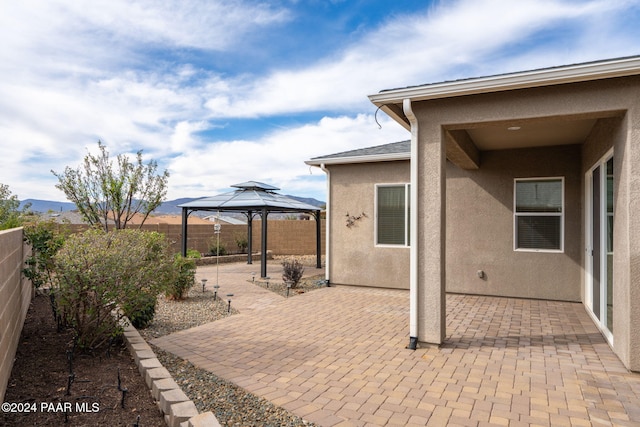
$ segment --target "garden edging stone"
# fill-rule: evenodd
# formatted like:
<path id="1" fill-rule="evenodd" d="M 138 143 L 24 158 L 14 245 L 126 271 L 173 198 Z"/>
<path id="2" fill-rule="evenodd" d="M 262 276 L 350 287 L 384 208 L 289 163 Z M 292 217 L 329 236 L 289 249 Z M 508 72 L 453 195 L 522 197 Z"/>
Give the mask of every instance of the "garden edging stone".
<path id="1" fill-rule="evenodd" d="M 150 392 L 164 415 L 165 421 L 169 427 L 221 427 L 214 414 L 210 412 L 199 414 L 195 405 L 186 395 L 174 380 L 169 372 L 162 365 L 151 348 L 132 325 L 127 321 L 124 327 L 124 336 L 129 350 Z"/>

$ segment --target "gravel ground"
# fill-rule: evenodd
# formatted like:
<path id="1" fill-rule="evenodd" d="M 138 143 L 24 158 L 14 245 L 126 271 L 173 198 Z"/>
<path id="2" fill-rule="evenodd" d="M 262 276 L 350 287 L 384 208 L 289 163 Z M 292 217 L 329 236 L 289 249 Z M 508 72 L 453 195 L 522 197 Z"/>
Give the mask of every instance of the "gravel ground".
<path id="1" fill-rule="evenodd" d="M 217 376 L 210 372 L 197 368 L 191 363 L 162 350 L 158 347 L 152 346 L 158 358 L 189 398 L 193 401 L 200 412 L 212 411 L 222 426 L 254 426 L 277 427 L 316 426 L 265 400 L 248 392 L 234 384 Z M 202 292 L 202 288 L 197 285 L 189 291 L 187 300 L 178 302 L 168 300 L 163 297 L 159 297 L 153 323 L 147 328 L 138 331 L 148 341 L 161 336 L 217 320 L 238 313 L 232 308 L 229 314 L 227 303 L 219 298 L 214 301 L 212 292 L 208 291 Z M 318 288 L 316 282 L 322 277 L 312 277 L 301 282 L 299 291 L 306 292 Z M 286 286 L 280 281 L 269 283 L 269 290 L 286 295 Z M 267 288 L 266 284 L 256 280 L 256 284 Z M 299 293 L 291 291 L 290 296 Z"/>

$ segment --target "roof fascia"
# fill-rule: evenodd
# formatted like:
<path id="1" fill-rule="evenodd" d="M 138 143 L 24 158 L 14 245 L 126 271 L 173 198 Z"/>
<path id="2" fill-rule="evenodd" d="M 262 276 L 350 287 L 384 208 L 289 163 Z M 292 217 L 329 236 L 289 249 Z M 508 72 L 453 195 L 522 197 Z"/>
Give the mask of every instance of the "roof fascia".
<path id="1" fill-rule="evenodd" d="M 312 159 L 304 162 L 306 164 L 312 166 L 330 165 L 343 164 L 368 163 L 375 162 L 410 160 L 410 152 L 405 153 L 395 153 L 371 155 L 351 156 L 328 158 Z"/>
<path id="2" fill-rule="evenodd" d="M 407 88 L 385 91 L 369 96 L 370 100 L 376 105 L 381 106 L 393 103 L 399 103 L 408 98 L 414 101 L 419 101 L 510 90 L 589 81 L 602 79 L 628 76 L 640 74 L 640 57 L 627 58 L 593 63 L 579 64 L 568 66 L 471 79 L 458 81 L 446 82 Z"/>

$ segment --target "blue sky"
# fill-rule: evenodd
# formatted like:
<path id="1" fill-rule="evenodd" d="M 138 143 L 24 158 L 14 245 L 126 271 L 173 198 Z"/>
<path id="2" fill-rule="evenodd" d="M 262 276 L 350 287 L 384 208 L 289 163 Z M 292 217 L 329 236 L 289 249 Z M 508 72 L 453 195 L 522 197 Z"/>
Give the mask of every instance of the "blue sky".
<path id="1" fill-rule="evenodd" d="M 131 1 L 117 0 L 28 0 L 0 3 L 0 139 L 0 180 L 21 198 L 64 200 L 50 171 L 79 165 L 88 150 L 95 151 L 100 138 L 113 156 L 142 149 L 145 157 L 154 159 L 170 174 L 168 199 L 205 196 L 225 191 L 234 183 L 256 179 L 282 188 L 283 193 L 326 199 L 325 174 L 304 164 L 311 157 L 407 139 L 409 133 L 380 113 L 381 130 L 374 121 L 375 108 L 366 96 L 386 89 L 640 54 L 640 1 L 616 0 L 469 0 L 447 1 L 330 0 L 228 1 L 203 0 Z"/>

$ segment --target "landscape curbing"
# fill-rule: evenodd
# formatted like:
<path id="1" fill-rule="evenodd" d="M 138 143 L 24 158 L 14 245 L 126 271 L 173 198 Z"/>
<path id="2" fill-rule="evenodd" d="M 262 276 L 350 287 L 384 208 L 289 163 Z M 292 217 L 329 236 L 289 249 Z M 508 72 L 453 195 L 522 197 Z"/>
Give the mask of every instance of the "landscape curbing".
<path id="1" fill-rule="evenodd" d="M 195 405 L 186 395 L 172 377 L 168 370 L 164 368 L 150 347 L 132 324 L 128 321 L 124 329 L 124 336 L 129 350 L 134 359 L 139 371 L 163 415 L 166 423 L 169 427 L 222 427 L 211 411 L 199 414 Z"/>

